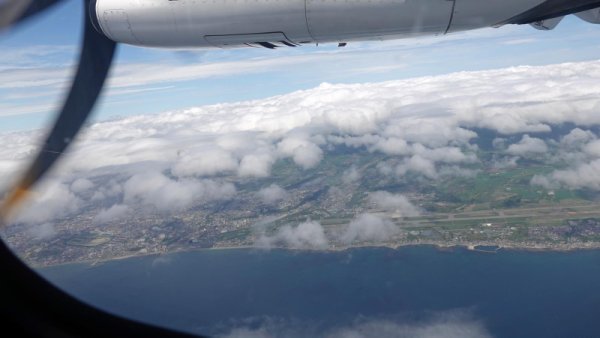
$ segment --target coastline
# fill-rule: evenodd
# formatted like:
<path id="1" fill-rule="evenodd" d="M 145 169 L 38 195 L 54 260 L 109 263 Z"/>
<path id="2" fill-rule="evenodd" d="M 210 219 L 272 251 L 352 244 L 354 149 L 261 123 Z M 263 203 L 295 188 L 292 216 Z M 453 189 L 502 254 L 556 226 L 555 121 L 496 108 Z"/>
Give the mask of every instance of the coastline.
<path id="1" fill-rule="evenodd" d="M 297 252 L 318 252 L 327 253 L 340 252 L 365 248 L 386 248 L 394 250 L 410 247 L 430 246 L 442 251 L 451 251 L 455 249 L 465 249 L 469 251 L 491 254 L 503 251 L 546 252 L 554 252 L 563 253 L 581 251 L 600 250 L 600 242 L 585 243 L 586 245 L 582 245 L 570 243 L 547 245 L 540 244 L 530 245 L 525 245 L 518 243 L 501 243 L 501 244 L 490 242 L 464 243 L 451 243 L 430 241 L 422 241 L 418 242 L 392 243 L 366 243 L 344 246 L 331 246 L 327 248 L 292 248 L 283 246 L 263 247 L 250 245 L 230 246 L 220 246 L 209 248 L 200 248 L 178 249 L 162 253 L 151 252 L 147 253 L 136 253 L 103 259 L 87 260 L 79 260 L 47 265 L 27 264 L 34 269 L 39 269 L 55 267 L 76 264 L 87 264 L 92 267 L 105 263 L 133 258 L 138 258 L 156 256 L 157 258 L 164 256 L 180 253 L 190 252 L 240 250 L 253 250 L 265 252 L 272 250 L 285 250 Z M 477 247 L 490 247 L 495 248 L 493 251 L 480 249 Z"/>

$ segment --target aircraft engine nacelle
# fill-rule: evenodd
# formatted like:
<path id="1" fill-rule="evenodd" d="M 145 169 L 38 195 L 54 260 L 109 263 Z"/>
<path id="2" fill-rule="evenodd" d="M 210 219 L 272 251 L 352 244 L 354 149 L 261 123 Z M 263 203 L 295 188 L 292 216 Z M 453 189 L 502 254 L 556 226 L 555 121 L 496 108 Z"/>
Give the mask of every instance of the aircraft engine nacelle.
<path id="1" fill-rule="evenodd" d="M 392 39 L 424 34 L 433 35 L 462 30 L 491 26 L 542 3 L 545 0 L 95 0 L 90 3 L 90 13 L 97 29 L 113 40 L 127 44 L 156 47 L 234 47 L 250 45 L 272 48 L 276 46 L 292 46 L 305 43 L 344 42 L 355 40 L 369 40 Z"/>

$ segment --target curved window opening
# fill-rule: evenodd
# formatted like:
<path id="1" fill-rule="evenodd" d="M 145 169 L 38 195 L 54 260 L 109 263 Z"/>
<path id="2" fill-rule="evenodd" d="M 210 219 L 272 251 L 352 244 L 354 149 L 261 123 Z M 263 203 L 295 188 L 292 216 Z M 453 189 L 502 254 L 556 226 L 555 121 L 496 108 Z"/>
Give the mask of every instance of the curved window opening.
<path id="1" fill-rule="evenodd" d="M 533 27 L 512 25 L 471 30 L 531 14 L 540 1 L 528 1 L 528 7 L 512 16 L 500 11 L 466 15 L 467 1 L 444 4 L 423 15 L 427 2 L 406 1 L 412 12 L 399 22 L 384 21 L 398 9 L 393 1 L 368 10 L 377 20 L 354 13 L 329 2 L 284 5 L 259 2 L 259 13 L 240 5 L 246 16 L 229 13 L 230 25 L 200 21 L 203 13 L 181 14 L 186 2 L 154 3 L 139 14 L 134 1 L 119 9 L 128 19 L 111 25 L 112 1 L 91 1 L 98 22 L 93 33 L 121 42 L 101 99 L 80 133 L 62 140 L 68 147 L 1 230 L 2 239 L 30 267 L 58 287 L 97 308 L 135 320 L 194 334 L 230 337 L 398 337 L 493 337 L 548 334 L 587 337 L 599 329 L 593 314 L 597 300 L 594 280 L 600 282 L 599 145 L 598 99 L 600 71 L 597 28 L 596 9 L 563 18 L 537 19 Z M 0 38 L 0 188 L 9 191 L 41 146 L 45 134 L 74 73 L 80 35 L 72 33 L 85 10 L 78 1 L 66 1 Z M 262 41 L 251 38 L 255 33 L 286 37 Z M 231 46 L 258 45 L 266 48 L 220 49 Z M 223 15 L 210 5 L 206 12 Z M 565 319 L 549 324 L 549 316 Z M 263 19 L 246 23 L 246 17 Z"/>

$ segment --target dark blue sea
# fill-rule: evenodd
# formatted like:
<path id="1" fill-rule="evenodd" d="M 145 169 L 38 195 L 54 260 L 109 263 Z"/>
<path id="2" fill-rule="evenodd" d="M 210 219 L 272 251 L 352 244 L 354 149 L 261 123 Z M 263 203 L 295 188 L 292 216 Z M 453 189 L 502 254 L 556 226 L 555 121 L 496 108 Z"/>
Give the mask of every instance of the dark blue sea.
<path id="1" fill-rule="evenodd" d="M 600 337 L 600 251 L 553 252 L 501 251 L 497 253 L 474 252 L 461 248 L 442 250 L 426 246 L 397 248 L 360 248 L 338 252 L 304 252 L 280 250 L 262 251 L 247 249 L 197 251 L 116 260 L 95 265 L 77 264 L 52 267 L 38 270 L 47 278 L 76 296 L 103 309 L 135 319 L 196 333 L 237 337 L 594 337 Z"/>

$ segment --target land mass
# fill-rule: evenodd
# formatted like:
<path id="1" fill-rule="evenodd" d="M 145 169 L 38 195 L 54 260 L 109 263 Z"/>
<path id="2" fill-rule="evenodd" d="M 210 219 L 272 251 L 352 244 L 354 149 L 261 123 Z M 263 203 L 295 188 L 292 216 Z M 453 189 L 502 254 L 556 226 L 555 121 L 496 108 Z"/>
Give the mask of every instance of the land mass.
<path id="1" fill-rule="evenodd" d="M 438 175 L 434 178 L 415 172 L 390 174 L 388 169 L 403 163 L 397 157 L 378 152 L 344 146 L 329 149 L 318 166 L 305 170 L 288 159 L 280 159 L 273 166 L 271 176 L 263 178 L 240 178 L 233 175 L 219 178 L 235 184 L 236 196 L 225 200 L 200 200 L 194 205 L 170 213 L 146 207 L 133 208 L 125 217 L 98 221 L 97 214 L 118 200 L 88 206 L 76 215 L 68 216 L 49 225 L 16 224 L 3 231 L 3 237 L 23 259 L 37 266 L 43 266 L 85 261 L 101 261 L 131 256 L 210 248 L 281 247 L 296 249 L 338 250 L 360 246 L 382 246 L 393 247 L 425 244 L 443 247 L 462 246 L 473 248 L 480 246 L 540 250 L 566 250 L 600 248 L 600 193 L 587 189 L 547 188 L 532 184 L 532 178 L 569 166 L 569 162 L 558 160 L 548 161 L 548 153 L 518 158 L 507 156 L 505 150 L 491 146 L 494 135 L 487 135 L 485 131 L 478 131 L 477 147 L 461 151 L 477 160 L 460 164 L 437 167 Z M 307 221 L 317 223 L 327 241 L 315 244 L 301 238 L 299 242 L 288 241 L 280 234 L 283 228 L 296 226 Z M 387 231 L 383 236 L 343 236 L 351 224 L 365 214 L 380 220 Z M 401 206 L 395 207 L 373 201 L 373 193 L 382 191 L 394 196 L 402 195 L 410 203 L 411 213 Z M 270 199 L 260 198 L 259 191 L 275 185 L 285 191 L 285 195 Z M 95 183 L 124 180 L 109 175 L 94 177 Z M 44 226 L 52 228 L 45 234 L 39 232 Z M 523 135 L 513 135 L 517 141 Z"/>

